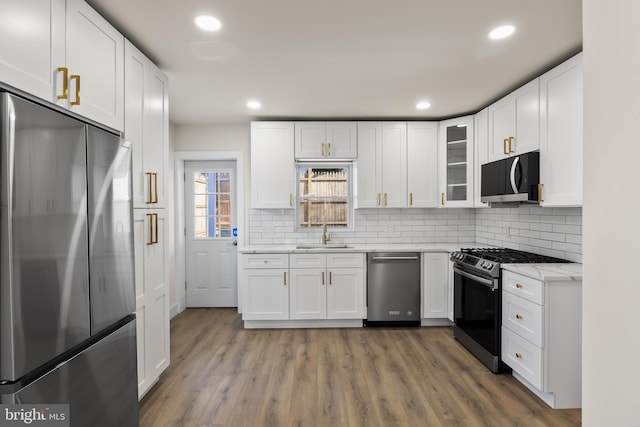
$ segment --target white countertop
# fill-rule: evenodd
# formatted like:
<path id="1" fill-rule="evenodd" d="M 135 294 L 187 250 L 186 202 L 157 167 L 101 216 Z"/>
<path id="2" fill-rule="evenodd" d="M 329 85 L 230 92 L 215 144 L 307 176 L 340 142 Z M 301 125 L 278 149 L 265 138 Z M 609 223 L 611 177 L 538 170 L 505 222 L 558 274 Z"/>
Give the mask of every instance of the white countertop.
<path id="1" fill-rule="evenodd" d="M 501 268 L 510 271 L 535 279 L 543 281 L 565 281 L 569 280 L 574 281 L 582 281 L 582 264 L 574 263 L 539 263 L 537 264 L 501 264 Z"/>
<path id="2" fill-rule="evenodd" d="M 325 248 L 301 249 L 297 249 L 295 245 L 264 245 L 248 246 L 238 250 L 241 253 L 247 254 L 266 253 L 306 253 L 329 252 L 453 252 L 461 248 L 492 247 L 489 245 L 485 245 L 472 242 L 468 243 L 444 243 L 422 244 L 356 244 L 346 248 L 333 248 L 329 247 Z"/>

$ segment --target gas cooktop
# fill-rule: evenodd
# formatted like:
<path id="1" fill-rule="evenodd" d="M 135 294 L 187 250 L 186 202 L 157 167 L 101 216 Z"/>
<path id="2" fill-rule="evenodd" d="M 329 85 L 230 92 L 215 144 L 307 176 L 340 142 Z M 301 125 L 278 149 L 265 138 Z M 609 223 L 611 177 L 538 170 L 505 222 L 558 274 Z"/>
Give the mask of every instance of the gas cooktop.
<path id="1" fill-rule="evenodd" d="M 569 261 L 563 259 L 507 248 L 464 248 L 459 251 L 453 252 L 450 259 L 459 265 L 463 265 L 477 271 L 483 272 L 493 277 L 499 277 L 500 271 L 500 264 L 509 263 L 568 263 Z"/>

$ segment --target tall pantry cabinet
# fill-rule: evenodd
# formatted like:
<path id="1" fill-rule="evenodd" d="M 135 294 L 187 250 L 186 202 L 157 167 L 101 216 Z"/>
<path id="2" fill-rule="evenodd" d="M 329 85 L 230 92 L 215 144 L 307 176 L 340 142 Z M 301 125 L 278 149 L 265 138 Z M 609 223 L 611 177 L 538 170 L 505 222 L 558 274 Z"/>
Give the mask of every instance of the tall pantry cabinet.
<path id="1" fill-rule="evenodd" d="M 168 162 L 168 81 L 164 74 L 127 40 L 125 46 L 125 138 L 132 142 L 133 150 L 134 239 L 136 263 L 136 307 L 138 350 L 138 394 L 140 399 L 150 389 L 169 364 L 169 335 L 168 244 L 168 226 L 166 197 Z"/>

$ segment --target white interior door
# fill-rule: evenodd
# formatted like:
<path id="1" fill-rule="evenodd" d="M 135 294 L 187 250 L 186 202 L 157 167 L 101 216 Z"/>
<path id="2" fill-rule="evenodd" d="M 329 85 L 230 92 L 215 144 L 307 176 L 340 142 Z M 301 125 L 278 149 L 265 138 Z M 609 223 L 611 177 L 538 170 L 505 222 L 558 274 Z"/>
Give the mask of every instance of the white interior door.
<path id="1" fill-rule="evenodd" d="M 185 211 L 186 233 L 185 243 L 186 289 L 186 307 L 237 307 L 237 238 L 234 231 L 236 227 L 236 161 L 209 161 L 207 162 L 185 162 Z"/>

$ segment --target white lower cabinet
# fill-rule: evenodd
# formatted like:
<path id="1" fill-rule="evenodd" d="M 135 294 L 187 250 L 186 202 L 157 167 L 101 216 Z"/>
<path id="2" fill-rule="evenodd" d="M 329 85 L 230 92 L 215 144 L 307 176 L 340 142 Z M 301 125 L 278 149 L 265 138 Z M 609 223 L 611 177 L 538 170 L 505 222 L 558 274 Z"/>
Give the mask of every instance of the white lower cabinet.
<path id="1" fill-rule="evenodd" d="M 364 256 L 361 252 L 350 254 L 290 254 L 291 285 L 290 290 L 290 319 L 311 319 L 315 320 L 326 319 L 362 319 L 364 311 Z"/>
<path id="2" fill-rule="evenodd" d="M 581 282 L 568 278 L 543 281 L 510 271 L 503 270 L 502 283 L 502 331 L 501 354 L 503 362 L 513 369 L 513 375 L 549 405 L 553 408 L 581 408 Z"/>
<path id="3" fill-rule="evenodd" d="M 242 282 L 244 299 L 243 306 L 243 320 L 289 320 L 289 297 L 288 254 L 246 254 L 241 256 L 242 274 Z"/>
<path id="4" fill-rule="evenodd" d="M 154 211 L 150 210 L 134 209 L 134 239 L 135 257 L 136 307 L 138 366 L 138 395 L 140 399 L 157 381 L 161 373 L 169 366 L 170 356 L 169 300 L 167 264 L 167 223 L 164 210 Z"/>
<path id="5" fill-rule="evenodd" d="M 427 319 L 447 319 L 449 310 L 449 254 L 446 252 L 429 253 L 423 253 L 423 273 L 422 312 L 422 318 Z"/>

